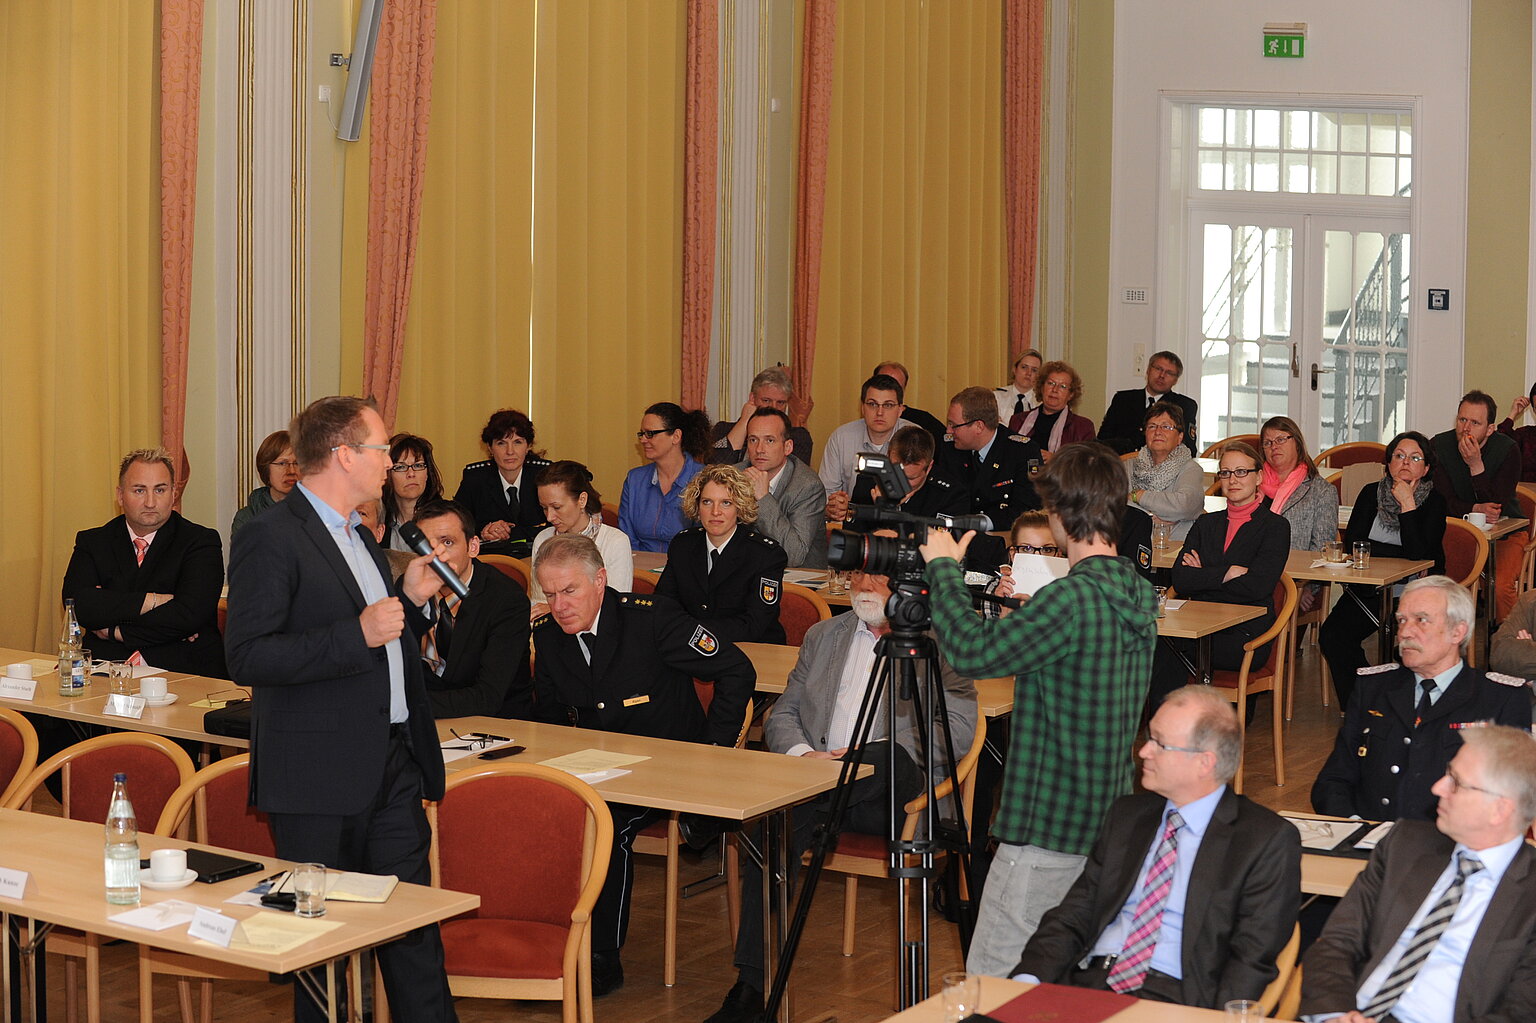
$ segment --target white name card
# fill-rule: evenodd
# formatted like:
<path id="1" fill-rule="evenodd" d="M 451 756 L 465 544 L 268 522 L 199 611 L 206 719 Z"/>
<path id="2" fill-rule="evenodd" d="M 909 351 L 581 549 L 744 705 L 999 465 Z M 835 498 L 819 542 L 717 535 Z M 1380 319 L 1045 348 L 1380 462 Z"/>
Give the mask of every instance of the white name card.
<path id="1" fill-rule="evenodd" d="M 188 927 L 188 935 L 226 948 L 230 945 L 238 923 L 237 919 L 222 914 L 215 910 L 199 906 L 195 911 L 193 918 Z"/>
<path id="2" fill-rule="evenodd" d="M 135 719 L 142 718 L 146 705 L 145 698 L 139 696 L 115 694 L 109 696 L 103 710 L 104 715 L 128 717 Z"/>
<path id="3" fill-rule="evenodd" d="M 0 897 L 20 900 L 24 898 L 29 884 L 30 877 L 29 872 L 15 869 L 0 868 Z"/>
<path id="4" fill-rule="evenodd" d="M 37 679 L 27 680 L 8 677 L 0 678 L 0 697 L 11 699 L 31 701 L 36 693 Z"/>

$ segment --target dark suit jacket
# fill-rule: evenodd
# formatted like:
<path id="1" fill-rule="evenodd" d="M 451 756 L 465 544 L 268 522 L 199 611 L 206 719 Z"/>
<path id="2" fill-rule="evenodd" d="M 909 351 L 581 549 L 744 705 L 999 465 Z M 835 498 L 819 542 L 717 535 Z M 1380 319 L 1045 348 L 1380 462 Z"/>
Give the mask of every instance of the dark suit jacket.
<path id="1" fill-rule="evenodd" d="M 515 512 L 508 506 L 505 495 L 506 485 L 492 460 L 484 460 L 464 466 L 462 479 L 453 499 L 466 507 L 474 518 L 478 529 L 482 530 L 490 522 L 507 521 L 512 525 L 511 536 L 505 541 L 486 542 L 482 540 L 481 553 L 528 557 L 533 536 L 548 525 L 538 498 L 538 484 L 542 471 L 552 462 L 530 455 L 525 460 L 518 496 L 518 507 Z"/>
<path id="2" fill-rule="evenodd" d="M 390 743 L 390 691 L 386 649 L 366 647 L 358 617 L 367 604 L 347 563 L 308 497 L 299 491 L 243 528 L 232 543 L 227 645 L 233 680 L 253 689 L 251 790 L 254 805 L 266 812 L 339 815 L 357 814 L 377 796 Z M 445 770 L 421 670 L 419 639 L 408 626 L 400 638 L 413 758 L 420 767 L 425 799 L 442 797 Z M 358 527 L 386 588 L 395 593 L 385 558 L 368 530 Z"/>
<path id="3" fill-rule="evenodd" d="M 968 501 L 967 513 L 984 514 L 992 519 L 994 530 L 1006 531 L 1021 512 L 1040 508 L 1041 504 L 1029 474 L 1030 463 L 1043 464 L 1041 449 L 1035 442 L 998 427 L 984 460 L 977 459 L 978 451 L 958 449 L 951 440 L 941 443 L 936 454 L 935 465 L 941 475 L 966 492 Z"/>
<path id="4" fill-rule="evenodd" d="M 62 585 L 63 597 L 75 599 L 78 620 L 85 631 L 120 628 L 123 642 L 87 635 L 84 642 L 94 657 L 122 661 L 138 650 L 148 664 L 164 669 L 221 678 L 228 677 L 222 640 L 217 627 L 217 608 L 224 580 L 222 545 L 217 531 L 192 523 L 173 511 L 148 549 L 140 566 L 122 514 L 103 526 L 79 532 Z M 174 593 L 174 599 L 140 615 L 146 593 Z"/>
<path id="5" fill-rule="evenodd" d="M 1300 841 L 1297 829 L 1274 813 L 1227 789 L 1219 800 L 1193 866 L 1186 895 L 1181 954 L 1183 1004 L 1217 1009 L 1230 999 L 1256 999 L 1277 975 L 1275 959 L 1291 936 L 1300 903 Z M 1124 905 L 1138 881 L 1144 858 L 1157 837 L 1166 800 L 1161 796 L 1145 793 L 1121 797 L 1109 810 L 1104 827 L 1081 874 L 1061 904 L 1045 915 L 1013 973 L 1028 972 L 1049 983 L 1065 983 Z"/>
<path id="6" fill-rule="evenodd" d="M 741 525 L 726 547 L 714 572 L 707 572 L 708 538 L 701 526 L 693 526 L 677 534 L 670 543 L 666 568 L 655 585 L 655 592 L 675 600 L 690 615 L 709 628 L 723 643 L 756 642 L 784 644 L 786 635 L 780 620 L 783 574 L 788 560 L 784 548 L 771 538 Z"/>
<path id="7" fill-rule="evenodd" d="M 531 717 L 533 705 L 528 665 L 530 643 L 529 600 L 520 587 L 499 570 L 475 560 L 467 598 L 458 606 L 448 658 L 441 677 L 423 668 L 423 675 L 434 716 L 441 718 L 481 715 Z M 407 614 L 415 618 L 411 629 L 423 636 L 432 625 L 423 612 L 406 601 Z"/>
<path id="8" fill-rule="evenodd" d="M 1449 861 L 1455 844 L 1429 822 L 1401 821 L 1375 851 L 1303 959 L 1302 1015 L 1354 1010 L 1358 988 L 1391 949 Z M 1454 1023 L 1527 1023 L 1536 1016 L 1536 851 L 1523 844 L 1506 871 L 1469 948 L 1455 1000 Z"/>
<path id="9" fill-rule="evenodd" d="M 1227 550 L 1223 550 L 1228 523 L 1227 511 L 1208 512 L 1197 518 L 1176 558 L 1172 573 L 1172 582 L 1180 598 L 1263 606 L 1268 610 L 1263 616 L 1223 631 L 1220 635 L 1234 635 L 1249 639 L 1267 630 L 1274 621 L 1273 594 L 1288 559 L 1290 530 L 1288 521 L 1270 510 L 1268 499 L 1238 531 Z M 1198 551 L 1202 568 L 1182 565 L 1184 553 L 1190 550 Z M 1247 566 L 1247 573 L 1224 583 L 1223 575 L 1233 565 Z"/>
<path id="10" fill-rule="evenodd" d="M 1114 394 L 1099 429 L 1097 439 L 1109 445 L 1122 455 L 1140 449 L 1145 443 L 1143 423 L 1148 406 L 1146 388 L 1142 387 L 1119 391 Z M 1198 406 L 1194 399 L 1169 391 L 1161 400 L 1173 402 L 1183 410 L 1185 421 L 1185 445 L 1192 454 L 1198 454 L 1196 435 Z"/>

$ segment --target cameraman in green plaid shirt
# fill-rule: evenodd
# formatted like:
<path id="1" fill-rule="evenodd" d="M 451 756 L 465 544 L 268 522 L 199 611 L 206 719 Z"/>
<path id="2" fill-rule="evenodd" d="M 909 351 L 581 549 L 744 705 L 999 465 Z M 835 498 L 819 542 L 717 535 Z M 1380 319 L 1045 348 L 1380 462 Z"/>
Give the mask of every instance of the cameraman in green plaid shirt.
<path id="1" fill-rule="evenodd" d="M 1123 467 L 1111 449 L 1095 441 L 1062 447 L 1035 482 L 1057 542 L 1071 562 L 1068 575 L 1041 588 L 1022 608 L 1000 619 L 985 620 L 973 611 L 961 566 L 970 535 L 960 540 L 934 529 L 921 549 L 926 561 L 934 628 L 944 655 L 958 672 L 972 678 L 1016 675 L 1010 754 L 1004 767 L 1000 807 L 991 830 L 1000 843 L 988 875 L 967 962 L 969 972 L 1006 977 L 1045 912 L 1058 904 L 1081 872 L 1111 802 L 1132 791 L 1134 738 L 1147 693 L 1156 637 L 1156 602 L 1153 588 L 1115 548 L 1127 495 Z"/>

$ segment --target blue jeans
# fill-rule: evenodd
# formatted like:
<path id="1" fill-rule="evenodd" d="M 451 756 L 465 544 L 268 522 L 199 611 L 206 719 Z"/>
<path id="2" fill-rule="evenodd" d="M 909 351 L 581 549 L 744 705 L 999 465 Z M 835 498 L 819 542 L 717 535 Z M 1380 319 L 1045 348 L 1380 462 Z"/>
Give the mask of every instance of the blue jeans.
<path id="1" fill-rule="evenodd" d="M 1036 930 L 1044 913 L 1060 903 L 1085 866 L 1087 857 L 1063 853 L 1035 846 L 1001 843 L 997 848 L 987 878 L 966 965 L 968 972 L 999 977 L 1009 977 L 1020 960 L 1024 946 Z"/>

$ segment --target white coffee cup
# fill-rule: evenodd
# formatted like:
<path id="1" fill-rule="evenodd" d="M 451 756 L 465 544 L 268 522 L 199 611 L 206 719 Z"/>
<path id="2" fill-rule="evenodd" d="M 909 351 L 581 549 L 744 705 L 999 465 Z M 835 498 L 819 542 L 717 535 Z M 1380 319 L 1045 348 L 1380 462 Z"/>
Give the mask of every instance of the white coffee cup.
<path id="1" fill-rule="evenodd" d="M 165 884 L 180 881 L 186 876 L 187 864 L 185 849 L 156 849 L 150 855 L 150 867 L 152 880 Z"/>
<path id="2" fill-rule="evenodd" d="M 1471 524 L 1480 529 L 1486 528 L 1488 524 L 1486 514 L 1478 512 L 1464 514 L 1463 518 Z"/>
<path id="3" fill-rule="evenodd" d="M 163 700 L 167 695 L 168 680 L 164 677 L 154 676 L 147 676 L 140 679 L 140 695 L 150 701 L 156 701 Z"/>
<path id="4" fill-rule="evenodd" d="M 29 663 L 23 662 L 9 664 L 6 668 L 6 676 L 15 679 L 31 679 L 33 675 L 32 667 Z"/>

